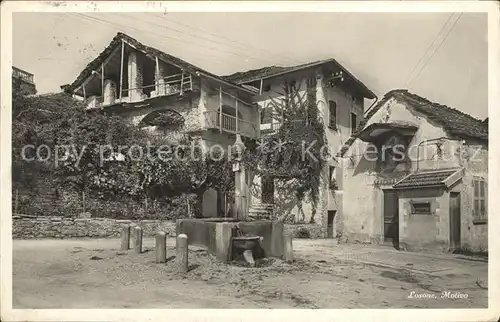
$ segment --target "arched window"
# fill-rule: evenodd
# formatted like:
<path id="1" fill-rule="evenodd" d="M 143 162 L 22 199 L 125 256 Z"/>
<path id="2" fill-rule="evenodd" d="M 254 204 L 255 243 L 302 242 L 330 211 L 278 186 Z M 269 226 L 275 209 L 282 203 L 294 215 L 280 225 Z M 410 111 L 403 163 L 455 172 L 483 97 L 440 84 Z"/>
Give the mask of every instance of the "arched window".
<path id="1" fill-rule="evenodd" d="M 153 126 L 157 126 L 163 128 L 177 129 L 181 128 L 184 124 L 184 117 L 177 112 L 172 110 L 160 110 L 154 111 L 148 114 L 140 121 L 139 126 L 140 127 Z"/>

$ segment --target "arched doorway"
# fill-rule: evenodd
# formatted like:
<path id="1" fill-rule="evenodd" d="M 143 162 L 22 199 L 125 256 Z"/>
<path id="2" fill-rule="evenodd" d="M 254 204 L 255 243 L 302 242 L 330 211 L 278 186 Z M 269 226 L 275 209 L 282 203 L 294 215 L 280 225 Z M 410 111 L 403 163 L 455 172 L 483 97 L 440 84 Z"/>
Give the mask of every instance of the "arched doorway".
<path id="1" fill-rule="evenodd" d="M 138 125 L 139 127 L 149 131 L 151 135 L 155 136 L 156 138 L 175 143 L 180 141 L 185 137 L 184 128 L 185 120 L 183 116 L 177 112 L 169 109 L 164 109 L 160 110 L 156 110 L 149 113 L 142 118 Z"/>

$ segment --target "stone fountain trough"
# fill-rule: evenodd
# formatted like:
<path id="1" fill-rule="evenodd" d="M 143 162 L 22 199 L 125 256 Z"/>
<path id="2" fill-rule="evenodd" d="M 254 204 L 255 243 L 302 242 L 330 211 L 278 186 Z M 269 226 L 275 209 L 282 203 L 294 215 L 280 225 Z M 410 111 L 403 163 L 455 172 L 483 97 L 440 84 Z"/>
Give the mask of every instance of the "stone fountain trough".
<path id="1" fill-rule="evenodd" d="M 177 235 L 182 233 L 188 235 L 188 244 L 199 246 L 206 248 L 208 252 L 214 255 L 223 262 L 227 262 L 240 259 L 245 251 L 252 251 L 252 258 L 257 259 L 267 257 L 283 258 L 284 252 L 283 239 L 284 227 L 282 222 L 269 220 L 249 221 L 237 221 L 232 218 L 201 218 L 199 219 L 179 219 L 176 223 L 176 231 Z"/>

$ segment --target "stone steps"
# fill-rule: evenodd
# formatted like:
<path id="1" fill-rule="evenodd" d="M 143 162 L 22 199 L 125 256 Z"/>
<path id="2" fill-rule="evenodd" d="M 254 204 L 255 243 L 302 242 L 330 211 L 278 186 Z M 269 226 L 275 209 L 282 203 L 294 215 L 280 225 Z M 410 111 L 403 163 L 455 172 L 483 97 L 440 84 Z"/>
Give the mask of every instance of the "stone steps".
<path id="1" fill-rule="evenodd" d="M 273 205 L 271 204 L 255 203 L 250 206 L 248 215 L 250 218 L 257 219 L 268 219 L 272 218 L 273 210 Z"/>

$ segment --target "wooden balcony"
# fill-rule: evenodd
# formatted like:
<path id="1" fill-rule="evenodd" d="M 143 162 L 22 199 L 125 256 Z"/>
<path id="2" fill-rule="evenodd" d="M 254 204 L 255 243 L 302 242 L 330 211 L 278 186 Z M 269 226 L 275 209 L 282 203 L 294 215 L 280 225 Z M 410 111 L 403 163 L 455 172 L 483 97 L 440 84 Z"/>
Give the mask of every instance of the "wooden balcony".
<path id="1" fill-rule="evenodd" d="M 113 98 L 113 94 L 109 94 L 112 100 L 105 102 L 102 96 L 93 96 L 87 99 L 87 108 L 92 109 L 105 107 L 122 103 L 130 103 L 139 102 L 159 97 L 164 97 L 176 95 L 182 95 L 186 92 L 193 91 L 193 81 L 191 75 L 182 73 L 181 74 L 172 75 L 158 80 L 153 84 L 135 88 L 124 89 L 119 97 Z"/>
<path id="2" fill-rule="evenodd" d="M 234 134 L 240 134 L 247 137 L 252 138 L 258 138 L 258 125 L 253 123 L 234 116 L 216 111 L 210 111 L 203 114 L 205 115 L 206 127 L 208 129 L 212 129 L 219 130 L 222 134 L 222 132 Z"/>

